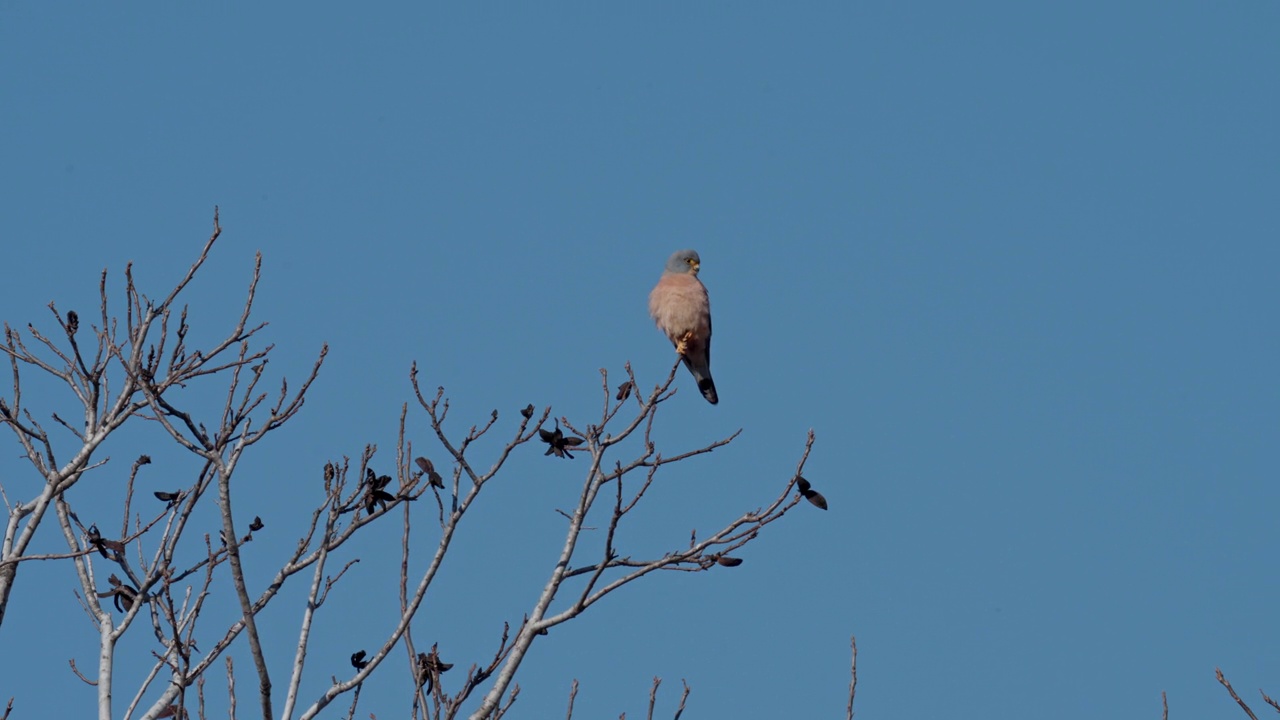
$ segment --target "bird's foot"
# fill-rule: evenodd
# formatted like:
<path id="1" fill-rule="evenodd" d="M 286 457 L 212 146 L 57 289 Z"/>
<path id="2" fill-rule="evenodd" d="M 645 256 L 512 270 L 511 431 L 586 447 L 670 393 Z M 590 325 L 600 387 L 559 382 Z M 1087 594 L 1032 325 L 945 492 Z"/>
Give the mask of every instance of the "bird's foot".
<path id="1" fill-rule="evenodd" d="M 677 354 L 683 356 L 687 355 L 689 342 L 693 337 L 693 332 L 690 331 L 676 341 L 675 345 Z"/>

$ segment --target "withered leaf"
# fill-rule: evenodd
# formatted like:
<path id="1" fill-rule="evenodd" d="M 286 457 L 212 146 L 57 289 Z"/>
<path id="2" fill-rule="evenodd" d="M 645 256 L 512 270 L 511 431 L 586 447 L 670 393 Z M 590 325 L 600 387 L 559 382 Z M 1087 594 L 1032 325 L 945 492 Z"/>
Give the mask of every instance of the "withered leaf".
<path id="1" fill-rule="evenodd" d="M 397 498 L 395 496 L 379 488 L 370 486 L 372 487 L 367 488 L 364 496 L 366 513 L 373 514 L 375 507 L 385 508 L 387 503 L 392 502 Z"/>
<path id="2" fill-rule="evenodd" d="M 625 401 L 631 395 L 634 385 L 633 381 L 627 380 L 619 385 L 615 399 L 618 401 Z"/>
<path id="3" fill-rule="evenodd" d="M 727 567 L 735 567 L 741 565 L 744 561 L 741 559 L 722 555 L 717 557 L 716 561 L 719 565 Z"/>
<path id="4" fill-rule="evenodd" d="M 420 683 L 425 686 L 426 692 L 431 693 L 433 686 L 433 677 L 454 668 L 452 663 L 444 663 L 439 659 L 437 647 L 433 645 L 431 653 L 418 653 L 417 657 L 421 680 Z"/>
<path id="5" fill-rule="evenodd" d="M 249 526 L 250 532 L 255 532 L 264 529 L 264 524 L 260 516 L 255 516 L 254 519 Z"/>
<path id="6" fill-rule="evenodd" d="M 168 492 L 164 491 L 156 491 L 152 494 L 159 500 L 173 504 L 180 500 L 182 493 L 181 491 Z"/>
<path id="7" fill-rule="evenodd" d="M 531 403 L 519 412 L 526 420 L 530 419 L 533 415 L 535 409 L 533 404 Z"/>
<path id="8" fill-rule="evenodd" d="M 441 662 L 437 654 L 434 652 L 430 654 L 419 653 L 419 659 L 421 667 L 428 670 L 434 670 L 438 672 L 445 672 L 453 668 L 455 664 Z"/>
<path id="9" fill-rule="evenodd" d="M 565 436 L 558 426 L 558 419 L 552 432 L 544 429 L 539 429 L 540 438 L 550 446 L 544 455 L 552 455 L 563 458 L 574 459 L 574 457 L 569 451 L 586 442 L 583 438 L 572 436 Z"/>
<path id="10" fill-rule="evenodd" d="M 114 593 L 113 603 L 118 611 L 125 612 L 132 608 L 137 597 L 137 591 L 131 587 L 126 585 L 121 585 Z"/>
<path id="11" fill-rule="evenodd" d="M 820 493 L 814 490 L 810 490 L 801 494 L 809 501 L 809 502 L 820 509 L 824 510 L 828 510 L 828 503 L 824 496 Z"/>
<path id="12" fill-rule="evenodd" d="M 435 470 L 433 463 L 428 459 L 424 457 L 419 457 L 414 460 L 427 478 L 431 486 L 439 488 L 443 488 L 444 484 L 443 480 L 439 473 Z"/>
<path id="13" fill-rule="evenodd" d="M 79 323 L 79 318 L 77 313 L 73 310 L 67 312 L 67 324 L 69 333 L 74 334 L 78 331 Z"/>
<path id="14" fill-rule="evenodd" d="M 813 505 L 823 510 L 828 509 L 827 501 L 822 494 L 812 489 L 811 483 L 802 476 L 796 476 L 796 482 L 797 488 L 801 495 Z"/>
<path id="15" fill-rule="evenodd" d="M 112 586 L 112 590 L 105 592 L 98 592 L 97 596 L 101 598 L 113 597 L 113 602 L 117 610 L 121 612 L 127 612 L 132 606 L 138 595 L 137 591 L 130 586 L 124 584 L 116 575 L 112 574 L 108 579 L 108 583 Z"/>
<path id="16" fill-rule="evenodd" d="M 379 476 L 372 468 L 366 467 L 366 488 L 364 496 L 364 505 L 367 513 L 372 514 L 375 507 L 386 508 L 386 503 L 395 501 L 395 496 L 383 490 L 393 479 L 388 475 Z"/>
<path id="17" fill-rule="evenodd" d="M 358 670 L 364 669 L 369 663 L 364 659 L 366 656 L 366 651 L 361 650 L 349 656 L 352 666 Z"/>
<path id="18" fill-rule="evenodd" d="M 92 524 L 87 531 L 88 541 L 91 546 L 96 549 L 103 558 L 111 559 L 107 552 L 107 541 L 102 538 L 96 524 Z"/>

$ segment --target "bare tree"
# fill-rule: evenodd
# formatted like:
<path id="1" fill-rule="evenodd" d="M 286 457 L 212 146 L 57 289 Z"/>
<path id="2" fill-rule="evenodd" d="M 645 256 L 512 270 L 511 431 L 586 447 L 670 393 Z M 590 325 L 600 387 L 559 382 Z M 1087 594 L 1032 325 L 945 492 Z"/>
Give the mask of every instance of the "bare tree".
<path id="1" fill-rule="evenodd" d="M 187 307 L 176 304 L 221 234 L 215 211 L 214 230 L 185 276 L 157 303 L 138 290 L 130 267 L 125 272 L 124 317 L 110 313 L 105 270 L 99 284 L 100 312 L 87 337 L 73 311 L 63 315 L 51 304 L 61 342 L 42 335 L 33 325 L 23 333 L 5 324 L 5 349 L 14 383 L 9 398 L 0 398 L 0 422 L 10 428 L 41 482 L 23 500 L 11 501 L 0 556 L 0 624 L 23 562 L 65 562 L 73 570 L 84 609 L 99 630 L 97 669 L 80 678 L 97 686 L 98 717 L 114 718 L 116 647 L 121 637 L 137 624 L 153 637 L 150 670 L 135 689 L 121 717 L 205 717 L 205 674 L 222 658 L 228 675 L 228 702 L 237 698 L 230 649 L 243 638 L 258 679 L 254 700 L 262 718 L 312 718 L 345 695 L 354 718 L 362 686 L 373 673 L 392 665 L 407 669 L 415 689 L 404 706 L 414 718 L 501 718 L 513 706 L 520 689 L 514 680 L 533 642 L 627 585 L 658 571 L 705 572 L 742 563 L 735 555 L 804 499 L 825 510 L 826 501 L 801 475 L 815 438 L 810 431 L 793 473 L 781 473 L 777 494 L 707 532 L 693 532 L 684 547 L 637 557 L 618 544 L 619 530 L 662 477 L 661 470 L 729 445 L 738 433 L 666 455 L 657 449 L 652 432 L 672 389 L 679 361 L 662 381 L 645 394 L 629 365 L 615 393 L 602 369 L 599 415 L 584 423 L 526 406 L 512 422 L 502 422 L 497 410 L 461 434 L 447 425 L 450 406 L 442 388 L 423 392 L 416 367 L 410 369 L 415 414 L 422 413 L 442 466 L 415 452 L 407 430 L 410 404 L 401 410 L 393 473 L 380 475 L 371 466 L 378 448 L 370 442 L 355 460 L 317 458 L 316 500 L 303 538 L 260 588 L 247 578 L 240 558 L 264 523 L 245 514 L 233 481 L 245 451 L 296 416 L 320 370 L 327 346 L 296 389 L 262 390 L 270 346 L 255 345 L 263 326 L 249 321 L 260 272 L 260 255 L 235 327 L 212 346 L 188 348 Z M 550 456 L 549 463 L 581 456 L 585 461 L 577 501 L 566 511 L 563 545 L 541 588 L 533 589 L 523 618 L 491 619 L 493 656 L 484 663 L 447 675 L 453 666 L 437 646 L 414 642 L 413 622 L 459 530 L 510 457 L 531 445 Z M 301 697 L 315 617 L 356 559 L 344 546 L 365 527 L 397 518 L 401 531 L 400 612 L 376 647 L 352 654 L 348 678 L 334 678 L 317 697 Z M 200 468 L 185 486 L 154 493 L 165 506 L 152 514 L 134 509 L 135 477 L 152 459 L 144 455 L 133 461 L 115 533 L 79 520 L 72 490 L 106 462 L 99 450 L 122 425 L 136 417 L 162 430 L 155 441 L 176 445 L 194 456 Z M 306 571 L 307 600 L 299 616 L 299 641 L 289 657 L 275 657 L 264 647 L 255 618 L 289 584 Z M 82 429 L 51 413 L 64 433 L 55 439 L 23 397 L 24 373 L 35 371 L 60 381 L 84 409 Z M 421 574 L 410 575 L 413 523 L 435 522 L 441 533 Z M 230 587 L 235 619 L 224 627 L 201 622 L 215 587 Z M 66 546 L 65 553 L 31 553 L 32 541 L 51 509 Z M 222 400 L 211 408 L 180 392 L 197 383 L 220 388 Z M 490 433 L 506 432 L 506 442 L 490 457 L 476 457 L 473 444 Z M 588 516 L 607 518 L 597 533 L 584 534 Z M 204 537 L 194 556 L 186 536 Z M 662 539 L 669 548 L 686 539 Z"/>

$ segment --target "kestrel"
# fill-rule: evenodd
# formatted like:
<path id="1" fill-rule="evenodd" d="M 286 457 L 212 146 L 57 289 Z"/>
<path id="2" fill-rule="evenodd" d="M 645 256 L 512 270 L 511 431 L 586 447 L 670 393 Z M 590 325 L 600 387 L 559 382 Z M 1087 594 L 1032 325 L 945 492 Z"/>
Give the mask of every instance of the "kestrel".
<path id="1" fill-rule="evenodd" d="M 717 404 L 718 398 L 710 370 L 710 345 L 712 328 L 708 292 L 697 276 L 700 268 L 700 258 L 695 250 L 679 250 L 668 259 L 663 274 L 649 296 L 649 310 L 657 325 L 674 344 L 677 352 L 697 382 L 699 390 L 710 403 Z"/>

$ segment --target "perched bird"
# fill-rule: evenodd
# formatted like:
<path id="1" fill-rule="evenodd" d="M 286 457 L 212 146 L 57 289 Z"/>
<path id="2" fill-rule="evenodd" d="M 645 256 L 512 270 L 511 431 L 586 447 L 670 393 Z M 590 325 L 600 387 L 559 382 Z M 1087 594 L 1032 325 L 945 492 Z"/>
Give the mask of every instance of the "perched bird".
<path id="1" fill-rule="evenodd" d="M 697 382 L 699 390 L 710 403 L 717 404 L 718 398 L 710 369 L 710 345 L 712 328 L 708 292 L 697 276 L 700 268 L 700 258 L 694 250 L 679 250 L 668 259 L 663 274 L 649 296 L 649 310 L 657 325 L 674 344 L 677 352 Z"/>

